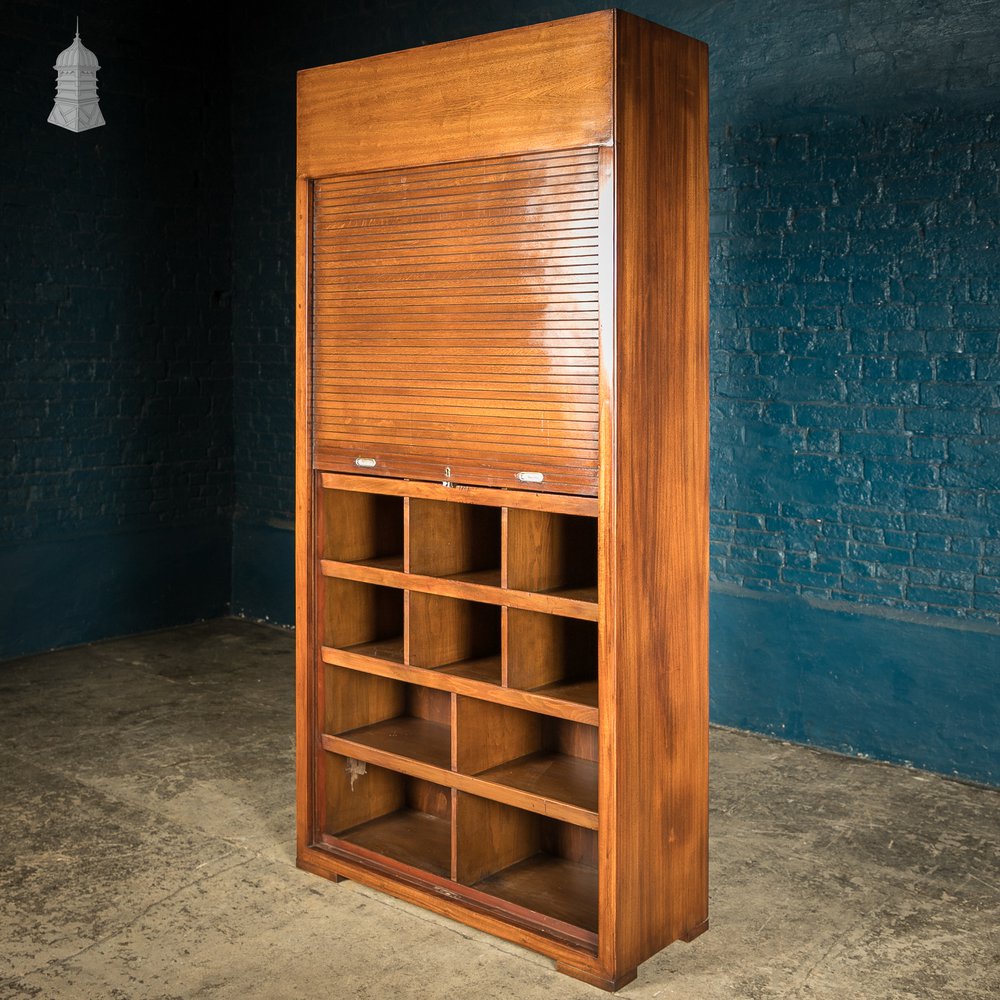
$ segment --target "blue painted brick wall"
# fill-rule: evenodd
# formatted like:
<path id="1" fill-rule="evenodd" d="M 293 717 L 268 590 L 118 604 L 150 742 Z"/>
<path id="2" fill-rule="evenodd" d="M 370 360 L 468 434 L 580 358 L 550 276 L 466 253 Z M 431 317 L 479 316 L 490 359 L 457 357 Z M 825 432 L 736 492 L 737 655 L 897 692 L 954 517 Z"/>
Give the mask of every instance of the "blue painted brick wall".
<path id="1" fill-rule="evenodd" d="M 712 565 L 715 578 L 745 587 L 1000 622 L 1000 421 L 1000 289 L 997 245 L 1000 234 L 1000 116 L 986 110 L 958 115 L 936 110 L 888 117 L 819 114 L 793 125 L 728 127 L 713 142 L 712 345 Z"/>

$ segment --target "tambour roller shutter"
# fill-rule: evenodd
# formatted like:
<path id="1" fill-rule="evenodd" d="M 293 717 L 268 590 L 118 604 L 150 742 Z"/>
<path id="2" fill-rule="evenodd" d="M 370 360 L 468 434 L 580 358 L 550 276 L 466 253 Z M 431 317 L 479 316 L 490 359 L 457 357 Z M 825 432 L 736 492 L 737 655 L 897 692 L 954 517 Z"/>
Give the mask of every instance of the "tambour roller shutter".
<path id="1" fill-rule="evenodd" d="M 598 445 L 598 149 L 588 148 L 324 178 L 314 181 L 312 220 L 312 370 L 315 467 L 326 469 L 587 494 L 597 493 Z"/>

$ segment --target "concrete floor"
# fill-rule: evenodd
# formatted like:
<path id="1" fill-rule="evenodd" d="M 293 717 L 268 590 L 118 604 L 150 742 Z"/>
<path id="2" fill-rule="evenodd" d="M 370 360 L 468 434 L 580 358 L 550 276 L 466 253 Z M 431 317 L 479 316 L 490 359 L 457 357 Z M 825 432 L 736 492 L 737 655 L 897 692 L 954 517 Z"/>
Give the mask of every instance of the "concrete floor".
<path id="1" fill-rule="evenodd" d="M 234 620 L 218 621 L 0 664 L 0 997 L 81 998 L 412 998 L 558 1000 L 606 995 L 553 972 L 550 961 L 350 882 L 334 885 L 293 868 L 293 666 L 290 634 Z M 1000 996 L 1000 794 L 910 771 L 832 756 L 728 731 L 712 732 L 712 928 L 692 944 L 675 944 L 646 963 L 621 997 L 702 1000 L 729 998 L 983 998 Z"/>

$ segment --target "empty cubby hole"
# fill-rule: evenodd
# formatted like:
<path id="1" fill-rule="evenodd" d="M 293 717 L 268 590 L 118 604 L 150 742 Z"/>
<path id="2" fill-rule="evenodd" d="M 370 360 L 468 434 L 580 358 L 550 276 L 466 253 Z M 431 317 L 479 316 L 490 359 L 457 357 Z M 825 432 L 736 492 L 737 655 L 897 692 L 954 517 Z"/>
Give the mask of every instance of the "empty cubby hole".
<path id="1" fill-rule="evenodd" d="M 447 878 L 451 870 L 451 791 L 439 785 L 414 778 L 346 756 L 327 752 L 322 755 L 324 797 L 322 813 L 323 832 L 327 837 L 340 839 L 377 854 Z"/>
<path id="2" fill-rule="evenodd" d="M 554 800 L 596 814 L 598 808 L 597 727 L 467 697 L 456 696 L 454 724 L 455 749 L 454 762 L 457 771 L 525 792 L 539 800 Z"/>
<path id="3" fill-rule="evenodd" d="M 496 684 L 501 682 L 501 607 L 429 594 L 413 592 L 409 594 L 408 637 L 408 661 L 410 665 L 436 669 L 441 672 Z"/>
<path id="4" fill-rule="evenodd" d="M 513 508 L 507 511 L 506 584 L 509 589 L 542 593 L 552 593 L 583 600 L 596 600 L 597 574 L 597 520 L 592 517 Z"/>
<path id="5" fill-rule="evenodd" d="M 540 915 L 596 934 L 598 929 L 597 832 L 458 791 L 455 797 L 455 880 Z"/>
<path id="6" fill-rule="evenodd" d="M 324 733 L 355 745 L 359 756 L 364 756 L 367 748 L 449 769 L 451 764 L 451 697 L 448 693 L 328 664 L 324 670 L 322 698 Z"/>
<path id="7" fill-rule="evenodd" d="M 501 560 L 501 508 L 463 503 L 412 498 L 409 505 L 409 555 L 408 572 L 415 574 L 452 578 L 499 587 Z"/>
<path id="8" fill-rule="evenodd" d="M 402 497 L 335 489 L 320 489 L 318 536 L 320 558 L 342 562 L 363 563 L 399 571 L 403 570 L 404 502 Z"/>
<path id="9" fill-rule="evenodd" d="M 331 577 L 322 577 L 322 588 L 320 632 L 324 645 L 362 655 L 399 662 L 403 660 L 404 598 L 402 590 Z"/>
<path id="10" fill-rule="evenodd" d="M 595 622 L 511 608 L 507 612 L 506 644 L 507 650 L 505 683 L 509 687 L 533 691 L 591 707 L 598 707 L 598 626 Z"/>

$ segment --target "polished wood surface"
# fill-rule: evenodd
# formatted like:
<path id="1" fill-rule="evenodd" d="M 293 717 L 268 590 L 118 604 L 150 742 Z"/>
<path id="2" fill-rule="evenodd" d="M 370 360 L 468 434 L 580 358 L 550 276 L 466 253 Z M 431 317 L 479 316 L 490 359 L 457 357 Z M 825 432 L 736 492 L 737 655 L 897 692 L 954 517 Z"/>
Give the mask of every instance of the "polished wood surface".
<path id="1" fill-rule="evenodd" d="M 618 11 L 615 174 L 617 278 L 611 445 L 603 470 L 601 523 L 604 527 L 602 601 L 606 611 L 601 679 L 602 784 L 601 815 L 606 818 L 600 955 L 609 979 L 615 979 L 707 918 L 708 399 L 707 48 L 699 42 Z"/>
<path id="2" fill-rule="evenodd" d="M 484 659 L 495 660 L 498 674 L 501 646 L 500 609 L 492 605 L 479 604 L 426 593 L 410 592 L 407 596 L 409 604 L 407 663 L 415 666 L 433 668 L 472 663 L 480 666 L 468 668 L 478 672 L 485 668 Z"/>
<path id="3" fill-rule="evenodd" d="M 600 974 L 596 954 L 596 934 L 527 909 L 428 871 L 400 862 L 388 862 L 378 855 L 329 835 L 321 834 L 316 841 L 315 849 L 307 851 L 299 868 L 327 878 L 349 878 L 525 947 L 581 970 Z"/>
<path id="4" fill-rule="evenodd" d="M 394 640 L 404 634 L 403 594 L 392 587 L 371 585 L 346 576 L 325 576 L 321 582 L 321 620 L 318 626 L 326 645 L 348 647 L 375 641 Z M 370 569 L 368 575 L 375 574 L 374 583 L 393 578 L 391 571 Z M 356 572 L 358 564 L 344 564 Z"/>
<path id="5" fill-rule="evenodd" d="M 583 623 L 578 620 L 511 608 L 506 611 L 507 625 L 505 651 L 506 682 L 509 686 L 527 689 L 544 689 L 554 696 L 561 690 L 564 697 L 597 706 L 597 623 Z"/>
<path id="6" fill-rule="evenodd" d="M 417 164 L 432 164 L 535 150 L 555 150 L 610 142 L 612 133 L 612 97 L 613 25 L 611 11 L 603 12 L 302 71 L 298 75 L 298 177 L 313 177 Z"/>
<path id="7" fill-rule="evenodd" d="M 345 732 L 339 738 L 346 743 L 359 744 L 385 753 L 421 761 L 442 769 L 449 767 L 451 755 L 451 739 L 449 726 L 414 717 L 403 716 Z"/>
<path id="8" fill-rule="evenodd" d="M 567 803 L 596 814 L 598 806 L 598 772 L 596 762 L 581 760 L 564 754 L 539 752 L 497 765 L 479 774 L 482 779 L 532 793 L 541 797 Z"/>
<path id="9" fill-rule="evenodd" d="M 466 486 L 459 484 L 444 486 L 439 483 L 363 477 L 328 472 L 320 474 L 320 482 L 324 489 L 337 489 L 444 500 L 457 503 L 470 503 L 486 506 L 541 510 L 557 513 L 596 517 L 598 513 L 598 502 L 595 498 L 567 495 L 541 494 L 523 490 L 500 490 Z"/>
<path id="10" fill-rule="evenodd" d="M 325 833 L 334 834 L 406 808 L 405 777 L 393 771 L 361 765 L 356 759 L 329 753 L 321 753 L 322 773 L 324 777 L 323 813 L 320 829 Z"/>
<path id="11" fill-rule="evenodd" d="M 320 722 L 322 732 L 337 733 L 354 729 L 399 716 L 406 710 L 406 686 L 390 679 L 362 674 L 357 672 L 329 666 L 320 674 L 323 712 Z"/>
<path id="12" fill-rule="evenodd" d="M 324 490 L 319 493 L 317 533 L 319 553 L 325 558 L 350 562 L 361 561 L 395 567 L 402 570 L 404 529 L 403 500 L 397 497 L 340 490 Z"/>
<path id="13" fill-rule="evenodd" d="M 593 621 L 598 619 L 597 587 L 569 588 L 551 593 L 532 593 L 501 588 L 499 573 L 489 575 L 484 582 L 455 578 L 443 578 L 404 573 L 380 566 L 360 563 L 339 563 L 328 560 L 319 560 L 319 568 L 324 577 L 346 582 L 352 581 L 379 589 L 392 588 L 405 588 L 412 591 L 554 614 Z M 329 609 L 330 615 L 336 615 L 336 609 L 332 604 Z M 346 618 L 348 612 L 344 611 L 336 619 Z M 365 613 L 375 615 L 377 611 L 372 610 Z M 331 646 L 345 643 L 330 642 Z M 360 642 L 365 640 L 360 638 L 352 641 Z M 388 621 L 389 609 L 385 612 Z"/>
<path id="14" fill-rule="evenodd" d="M 472 574 L 494 573 L 498 586 L 501 561 L 501 509 L 468 504 L 412 498 L 408 500 L 409 516 L 409 542 L 407 551 L 406 572 L 418 574 L 468 579 Z"/>
<path id="15" fill-rule="evenodd" d="M 427 813 L 406 809 L 370 821 L 340 834 L 341 838 L 371 851 L 443 876 L 449 875 L 451 868 L 450 856 L 451 842 L 449 821 Z"/>
<path id="16" fill-rule="evenodd" d="M 332 755 L 362 762 L 403 775 L 466 792 L 533 812 L 583 829 L 596 830 L 599 824 L 596 810 L 547 791 L 501 782 L 452 770 L 444 766 L 439 757 L 437 763 L 429 761 L 430 751 L 415 757 L 411 751 L 416 745 L 411 742 L 368 738 L 367 732 L 358 740 L 350 733 L 342 735 L 322 734 L 318 745 Z M 391 727 L 379 726 L 383 731 Z"/>
<path id="17" fill-rule="evenodd" d="M 453 878 L 462 883 L 473 884 L 537 853 L 540 839 L 539 819 L 533 814 L 498 803 L 456 791 L 454 800 L 453 843 Z"/>
<path id="18" fill-rule="evenodd" d="M 587 494 L 596 492 L 598 397 L 597 149 L 591 148 L 316 180 L 313 195 L 313 416 L 317 467 L 516 488 L 521 474 L 542 476 L 539 489 Z"/>
<path id="19" fill-rule="evenodd" d="M 535 752 L 541 747 L 543 736 L 543 718 L 533 713 L 520 711 L 507 706 L 465 697 L 456 697 L 454 701 L 453 729 L 454 741 L 452 766 L 458 771 L 468 774 L 478 774 L 496 766 Z"/>
<path id="20" fill-rule="evenodd" d="M 561 921 L 593 931 L 598 930 L 598 874 L 596 868 L 539 853 L 479 882 L 476 887 L 500 898 L 509 900 L 528 909 L 544 913 Z"/>
<path id="21" fill-rule="evenodd" d="M 321 650 L 322 661 L 355 670 L 456 693 L 490 700 L 529 711 L 597 726 L 598 712 L 596 701 L 596 681 L 592 691 L 576 692 L 573 685 L 566 685 L 567 695 L 563 696 L 563 685 L 555 685 L 533 692 L 499 687 L 500 679 L 497 671 L 490 681 L 453 672 L 448 667 L 429 670 L 404 664 L 396 657 L 396 648 L 390 651 L 392 655 L 379 658 L 324 646 Z M 592 700 L 585 700 L 591 693 L 595 696 Z"/>
<path id="22" fill-rule="evenodd" d="M 620 12 L 606 13 L 300 74 L 297 353 L 298 864 L 309 871 L 355 879 L 552 956 L 565 973 L 612 991 L 633 979 L 637 965 L 673 940 L 690 940 L 707 926 L 707 62 L 704 45 Z M 499 92 L 483 89 L 508 43 Z M 493 99 L 501 91 L 509 96 L 509 122 Z M 517 472 L 540 472 L 542 483 L 517 478 Z"/>

